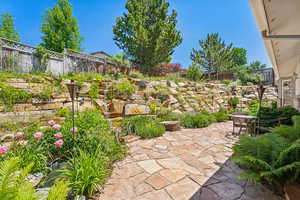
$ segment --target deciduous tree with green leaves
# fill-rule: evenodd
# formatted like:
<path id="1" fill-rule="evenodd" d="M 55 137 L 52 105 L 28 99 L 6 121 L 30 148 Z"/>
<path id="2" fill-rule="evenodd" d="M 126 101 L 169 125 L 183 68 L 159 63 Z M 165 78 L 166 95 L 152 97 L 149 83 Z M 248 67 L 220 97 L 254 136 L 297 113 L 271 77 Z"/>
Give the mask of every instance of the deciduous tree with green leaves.
<path id="1" fill-rule="evenodd" d="M 2 15 L 0 27 L 0 37 L 2 37 L 10 40 L 19 41 L 20 39 L 19 35 L 17 31 L 14 26 L 14 20 L 13 16 L 7 13 L 6 13 Z"/>
<path id="2" fill-rule="evenodd" d="M 233 57 L 233 64 L 236 65 L 246 65 L 247 63 L 247 50 L 243 48 L 234 47 L 232 50 L 233 52 L 232 59 Z"/>
<path id="3" fill-rule="evenodd" d="M 251 62 L 249 66 L 251 70 L 255 71 L 265 69 L 267 67 L 266 64 L 264 64 L 259 61 L 253 61 L 255 62 Z"/>
<path id="4" fill-rule="evenodd" d="M 46 49 L 58 52 L 63 52 L 65 48 L 77 51 L 81 51 L 81 44 L 82 38 L 79 32 L 79 26 L 76 19 L 73 16 L 72 6 L 68 0 L 57 0 L 57 4 L 52 8 L 46 11 L 46 14 L 44 18 L 44 21 L 41 27 L 41 30 L 43 34 L 42 38 L 42 42 L 41 46 L 45 47 Z"/>
<path id="5" fill-rule="evenodd" d="M 113 28 L 115 42 L 117 46 L 125 52 L 125 53 L 133 63 L 141 67 L 144 72 L 149 73 L 151 72 L 151 67 L 164 62 L 167 61 L 174 51 L 174 48 L 181 44 L 182 40 L 181 33 L 176 29 L 177 21 L 177 14 L 175 10 L 172 10 L 169 14 L 169 3 L 164 0 L 127 0 L 126 5 L 127 12 L 123 16 L 116 19 L 116 24 Z"/>
<path id="6" fill-rule="evenodd" d="M 227 45 L 224 41 L 220 38 L 218 33 L 214 33 L 212 34 L 208 34 L 206 39 L 204 40 L 200 40 L 199 43 L 200 48 L 199 50 L 193 49 L 191 54 L 191 58 L 193 62 L 197 65 L 200 65 L 203 69 L 204 71 L 208 72 L 209 78 L 212 72 L 216 72 L 217 73 L 221 71 L 226 70 L 232 66 L 233 62 L 233 50 L 232 44 Z"/>

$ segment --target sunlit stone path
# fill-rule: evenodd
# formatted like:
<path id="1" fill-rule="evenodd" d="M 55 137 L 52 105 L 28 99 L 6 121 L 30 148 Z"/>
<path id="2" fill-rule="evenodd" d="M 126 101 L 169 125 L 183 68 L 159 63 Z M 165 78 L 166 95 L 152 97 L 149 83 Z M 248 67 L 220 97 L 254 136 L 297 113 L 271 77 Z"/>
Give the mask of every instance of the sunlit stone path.
<path id="1" fill-rule="evenodd" d="M 112 175 L 103 189 L 102 193 L 99 198 L 101 200 L 187 200 L 192 198 L 195 200 L 216 200 L 221 198 L 216 195 L 208 194 L 205 199 L 200 197 L 204 194 L 201 188 L 206 184 L 225 163 L 232 154 L 231 146 L 239 139 L 231 135 L 232 127 L 232 122 L 226 122 L 209 125 L 209 127 L 200 129 L 185 129 L 175 132 L 168 132 L 161 137 L 148 140 L 132 140 L 128 142 L 129 150 L 128 156 L 122 161 L 115 164 Z M 219 187 L 220 192 L 231 192 L 234 199 L 244 199 L 243 194 L 242 187 L 236 189 L 226 188 L 226 184 Z M 229 193 L 226 200 L 231 200 Z"/>

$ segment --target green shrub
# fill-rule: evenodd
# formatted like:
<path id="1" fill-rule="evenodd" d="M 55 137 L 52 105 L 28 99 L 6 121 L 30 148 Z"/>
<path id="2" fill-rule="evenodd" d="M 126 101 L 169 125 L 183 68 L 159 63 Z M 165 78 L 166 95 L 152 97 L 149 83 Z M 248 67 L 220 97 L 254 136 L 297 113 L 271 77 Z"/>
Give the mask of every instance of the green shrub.
<path id="1" fill-rule="evenodd" d="M 153 120 L 147 123 L 141 124 L 141 123 L 136 126 L 136 134 L 142 137 L 143 138 L 151 138 L 158 137 L 162 136 L 165 132 L 166 131 L 164 126 Z"/>
<path id="2" fill-rule="evenodd" d="M 21 160 L 18 158 L 11 158 L 11 159 L 0 162 L 0 199 L 7 200 L 23 199 L 38 200 L 38 197 L 34 189 L 33 184 L 26 180 L 26 176 L 27 176 L 31 169 L 32 165 L 29 165 L 22 169 L 18 166 Z M 19 174 L 17 171 L 20 170 Z"/>
<path id="3" fill-rule="evenodd" d="M 290 127 L 282 125 L 271 132 L 257 137 L 243 136 L 240 139 L 239 143 L 234 146 L 234 153 L 233 160 L 241 165 L 245 168 L 241 177 L 254 182 L 267 182 L 272 185 L 280 187 L 299 180 L 300 176 L 300 159 L 299 155 L 300 151 L 300 116 L 293 117 L 294 125 Z"/>
<path id="4" fill-rule="evenodd" d="M 56 110 L 56 115 L 57 115 L 61 117 L 66 117 L 71 116 L 72 112 L 69 108 L 63 107 L 61 108 L 60 108 Z"/>
<path id="5" fill-rule="evenodd" d="M 20 90 L 14 88 L 10 86 L 8 86 L 2 83 L 0 83 L 0 105 L 2 104 L 4 107 L 5 111 L 13 111 L 13 107 L 16 103 L 21 102 L 23 103 L 27 101 L 30 97 L 30 96 L 27 92 Z"/>
<path id="6" fill-rule="evenodd" d="M 23 160 L 17 157 L 14 157 L 7 160 L 0 162 L 0 199 L 11 200 L 36 200 L 40 199 L 36 192 L 32 183 L 28 181 L 26 177 L 28 176 L 31 171 L 33 164 L 33 162 L 27 166 L 23 168 L 19 165 Z M 50 189 L 49 194 L 46 200 L 65 200 L 68 192 L 67 184 L 62 181 L 60 181 Z"/>
<path id="7" fill-rule="evenodd" d="M 124 79 L 117 82 L 117 83 L 112 86 L 115 91 L 117 94 L 118 95 L 130 95 L 134 93 L 136 89 L 134 85 L 130 83 L 130 81 L 126 79 Z"/>
<path id="8" fill-rule="evenodd" d="M 222 122 L 228 120 L 229 120 L 229 115 L 222 107 L 218 112 L 214 113 L 213 114 L 217 122 Z"/>
<path id="9" fill-rule="evenodd" d="M 232 80 L 225 79 L 221 81 L 223 82 L 221 83 L 228 85 L 233 82 Z"/>
<path id="10" fill-rule="evenodd" d="M 144 125 L 142 124 L 148 123 L 153 120 L 149 117 L 145 116 L 135 116 L 131 117 L 125 118 L 122 120 L 121 128 L 122 126 L 122 132 L 126 134 L 136 134 L 136 127 L 140 124 Z"/>
<path id="11" fill-rule="evenodd" d="M 122 131 L 126 134 L 136 134 L 142 137 L 147 138 L 157 137 L 162 135 L 165 131 L 164 127 L 163 126 L 159 124 L 159 122 L 149 117 L 145 116 L 136 116 L 132 117 L 123 119 L 122 124 Z"/>
<path id="12" fill-rule="evenodd" d="M 194 115 L 190 114 L 186 114 L 182 119 L 181 121 L 181 125 L 187 128 L 201 128 L 206 127 L 212 123 L 217 121 L 216 120 L 215 117 L 211 114 L 207 113 L 207 111 L 202 111 L 202 114 L 201 112 Z"/>
<path id="13" fill-rule="evenodd" d="M 186 74 L 186 78 L 193 81 L 200 81 L 202 79 L 203 75 L 203 74 L 199 66 L 195 65 L 191 65 L 187 70 Z"/>
<path id="14" fill-rule="evenodd" d="M 100 91 L 99 82 L 93 82 L 90 88 L 89 93 L 89 97 L 93 100 L 97 99 L 98 98 L 100 94 L 99 93 Z"/>
<path id="15" fill-rule="evenodd" d="M 92 195 L 96 190 L 98 186 L 105 183 L 106 177 L 110 174 L 110 170 L 108 170 L 108 159 L 99 151 L 95 153 L 90 153 L 83 151 L 79 151 L 79 155 L 74 157 L 68 161 L 67 165 L 65 169 L 61 170 L 63 177 L 66 177 L 71 187 L 72 187 L 76 194 L 85 195 Z"/>
<path id="16" fill-rule="evenodd" d="M 282 122 L 287 125 L 291 125 L 292 123 L 292 116 L 296 115 L 300 115 L 300 112 L 298 111 L 294 108 L 290 106 L 286 106 L 284 107 L 275 108 L 267 107 L 261 107 L 260 114 L 260 118 L 263 120 L 275 119 L 282 118 L 288 118 L 288 120 Z"/>
<path id="17" fill-rule="evenodd" d="M 237 97 L 231 97 L 230 99 L 229 97 L 228 103 L 232 108 L 236 108 L 240 102 L 239 98 Z"/>
<path id="18" fill-rule="evenodd" d="M 56 183 L 55 184 L 49 191 L 48 198 L 47 196 L 46 200 L 65 200 L 67 197 L 69 188 L 68 187 L 67 183 L 66 183 L 62 180 L 61 180 Z"/>

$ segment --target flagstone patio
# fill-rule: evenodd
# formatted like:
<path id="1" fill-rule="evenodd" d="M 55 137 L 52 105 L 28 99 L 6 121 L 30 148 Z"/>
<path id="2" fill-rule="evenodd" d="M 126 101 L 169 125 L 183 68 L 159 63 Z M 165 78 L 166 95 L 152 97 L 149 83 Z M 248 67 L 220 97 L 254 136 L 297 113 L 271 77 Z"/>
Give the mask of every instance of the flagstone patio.
<path id="1" fill-rule="evenodd" d="M 208 127 L 200 129 L 185 129 L 175 132 L 168 132 L 161 137 L 148 140 L 141 140 L 131 139 L 128 144 L 129 148 L 129 154 L 124 160 L 115 164 L 112 174 L 104 188 L 98 200 L 186 200 L 190 199 L 197 200 L 217 200 L 221 199 L 228 200 L 248 200 L 252 199 L 253 193 L 256 194 L 255 189 L 248 189 L 246 194 L 244 189 L 252 185 L 237 179 L 237 174 L 229 170 L 224 169 L 225 164 L 229 165 L 227 160 L 232 154 L 232 145 L 236 142 L 238 138 L 231 135 L 232 127 L 232 122 L 225 122 L 213 124 Z M 260 198 L 255 195 L 256 199 L 272 200 L 278 198 L 266 189 L 262 193 L 265 198 Z M 219 180 L 217 171 L 221 168 L 229 177 Z M 239 168 L 229 168 L 236 170 L 238 174 Z M 214 185 L 212 190 L 208 185 Z"/>

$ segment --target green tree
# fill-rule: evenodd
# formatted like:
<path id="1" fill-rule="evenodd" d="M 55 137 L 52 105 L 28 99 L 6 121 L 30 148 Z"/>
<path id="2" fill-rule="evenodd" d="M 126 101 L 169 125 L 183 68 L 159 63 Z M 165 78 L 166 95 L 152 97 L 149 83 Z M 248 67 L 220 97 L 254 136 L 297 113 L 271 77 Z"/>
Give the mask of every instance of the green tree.
<path id="1" fill-rule="evenodd" d="M 17 31 L 14 26 L 14 20 L 13 16 L 7 13 L 6 13 L 2 15 L 0 27 L 0 37 L 2 37 L 11 40 L 18 41 L 20 40 L 19 35 Z"/>
<path id="2" fill-rule="evenodd" d="M 232 44 L 228 45 L 226 45 L 224 41 L 222 41 L 217 32 L 212 34 L 208 34 L 206 39 L 204 40 L 200 40 L 199 42 L 200 48 L 199 50 L 193 49 L 191 54 L 191 58 L 193 62 L 194 63 L 201 66 L 204 70 L 208 72 L 209 78 L 211 74 L 213 72 L 219 73 L 217 72 L 219 72 L 227 69 L 231 67 L 233 63 L 233 50 Z"/>
<path id="3" fill-rule="evenodd" d="M 232 60 L 233 58 L 233 64 L 236 65 L 246 65 L 247 63 L 247 53 L 246 49 L 242 48 L 237 48 L 235 47 L 231 50 L 233 51 L 233 55 Z"/>
<path id="4" fill-rule="evenodd" d="M 130 60 L 135 64 L 141 67 L 144 72 L 148 73 L 151 71 L 151 67 L 164 62 L 168 60 L 169 56 L 173 54 L 174 50 L 182 41 L 181 33 L 176 29 L 177 19 L 177 14 L 174 9 L 169 15 L 169 3 L 164 0 L 127 0 L 126 7 L 128 13 L 124 13 L 124 16 L 116 18 L 116 24 L 113 28 L 115 42 L 118 47 L 123 50 Z"/>
<path id="5" fill-rule="evenodd" d="M 116 55 L 112 55 L 112 59 L 111 59 L 112 61 L 124 66 L 127 66 L 129 69 L 131 66 L 131 62 L 128 60 L 126 55 L 124 54 L 114 54 Z"/>
<path id="6" fill-rule="evenodd" d="M 203 75 L 203 74 L 199 65 L 193 64 L 189 66 L 186 73 L 186 78 L 190 79 L 188 80 L 196 81 L 200 81 L 202 79 Z"/>
<path id="7" fill-rule="evenodd" d="M 255 71 L 265 69 L 267 67 L 266 64 L 264 64 L 259 61 L 253 61 L 255 62 L 251 62 L 249 66 L 251 70 Z"/>
<path id="8" fill-rule="evenodd" d="M 57 0 L 57 4 L 52 8 L 46 11 L 46 14 L 44 18 L 44 21 L 41 27 L 41 30 L 43 33 L 41 46 L 45 47 L 47 49 L 58 52 L 63 52 L 65 48 L 77 51 L 81 51 L 81 44 L 82 38 L 79 32 L 79 27 L 77 21 L 72 14 L 72 6 L 68 0 Z"/>

